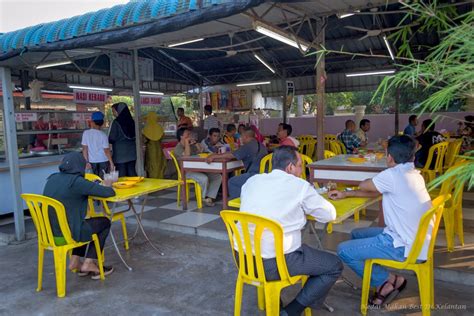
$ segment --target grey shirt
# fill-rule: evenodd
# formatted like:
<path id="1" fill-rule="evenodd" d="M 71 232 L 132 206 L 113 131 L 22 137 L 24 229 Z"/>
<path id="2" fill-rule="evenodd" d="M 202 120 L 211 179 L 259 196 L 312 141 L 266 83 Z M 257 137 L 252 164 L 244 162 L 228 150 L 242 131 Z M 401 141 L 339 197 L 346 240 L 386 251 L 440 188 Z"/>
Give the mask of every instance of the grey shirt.
<path id="1" fill-rule="evenodd" d="M 258 142 L 258 141 L 254 139 L 246 144 L 242 146 L 232 154 L 239 160 L 242 160 L 244 164 L 247 173 L 254 174 L 259 174 L 259 168 L 261 159 L 267 154 L 267 150 L 264 145 Z"/>
<path id="2" fill-rule="evenodd" d="M 184 155 L 185 147 L 180 143 L 178 143 L 174 150 L 174 154 L 176 158 L 182 157 Z M 194 145 L 190 145 L 190 150 L 191 150 L 190 154 L 193 156 L 194 155 L 198 155 L 200 152 L 198 147 L 197 144 L 192 144 Z"/>
<path id="3" fill-rule="evenodd" d="M 136 160 L 136 140 L 128 138 L 124 133 L 118 122 L 114 120 L 110 128 L 109 139 L 109 143 L 112 144 L 113 153 L 112 156 L 114 163 L 124 163 Z"/>

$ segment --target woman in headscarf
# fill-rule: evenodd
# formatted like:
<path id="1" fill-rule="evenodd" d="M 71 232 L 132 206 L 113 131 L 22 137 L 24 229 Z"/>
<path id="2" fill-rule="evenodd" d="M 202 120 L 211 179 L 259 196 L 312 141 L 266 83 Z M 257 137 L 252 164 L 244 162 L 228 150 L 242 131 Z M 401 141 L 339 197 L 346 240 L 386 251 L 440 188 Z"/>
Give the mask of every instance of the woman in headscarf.
<path id="1" fill-rule="evenodd" d="M 127 104 L 123 102 L 112 104 L 112 111 L 115 118 L 110 128 L 109 137 L 109 143 L 112 144 L 113 154 L 113 161 L 117 171 L 119 171 L 119 177 L 132 176 L 137 176 L 135 168 L 137 154 L 136 153 L 136 145 L 135 124 Z"/>
<path id="2" fill-rule="evenodd" d="M 164 179 L 165 163 L 166 162 L 161 145 L 161 140 L 163 136 L 164 132 L 162 127 L 157 121 L 158 115 L 154 112 L 149 112 L 146 117 L 146 123 L 142 133 L 144 136 L 144 141 L 146 145 L 145 158 L 145 169 L 147 173 L 147 177 L 151 178 Z"/>
<path id="3" fill-rule="evenodd" d="M 75 241 L 82 242 L 92 240 L 92 234 L 97 234 L 101 249 L 103 248 L 110 229 L 110 220 L 105 217 L 97 217 L 86 219 L 89 196 L 110 197 L 115 195 L 115 191 L 109 187 L 102 186 L 94 182 L 89 181 L 84 178 L 85 170 L 87 162 L 81 153 L 73 152 L 65 155 L 59 167 L 59 173 L 52 174 L 47 180 L 44 190 L 43 195 L 58 200 L 64 205 L 68 222 L 72 237 Z M 79 270 L 81 276 L 91 275 L 93 279 L 100 279 L 98 265 L 93 261 L 97 259 L 96 250 L 94 246 L 84 246 L 73 250 L 69 266 L 69 270 Z M 55 213 L 50 211 L 51 228 L 55 237 L 63 237 Z M 107 275 L 113 272 L 113 267 L 104 267 L 104 273 Z M 80 258 L 85 257 L 84 261 L 81 265 Z"/>

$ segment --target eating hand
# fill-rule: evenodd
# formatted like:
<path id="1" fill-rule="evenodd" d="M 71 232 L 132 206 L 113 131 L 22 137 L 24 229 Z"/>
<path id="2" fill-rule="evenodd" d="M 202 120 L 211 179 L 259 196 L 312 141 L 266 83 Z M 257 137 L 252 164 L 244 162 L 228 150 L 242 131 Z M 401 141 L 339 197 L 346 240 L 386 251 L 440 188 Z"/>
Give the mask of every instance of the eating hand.
<path id="1" fill-rule="evenodd" d="M 328 192 L 328 196 L 330 199 L 337 200 L 345 198 L 346 196 L 345 192 L 344 192 L 337 190 L 332 190 Z"/>

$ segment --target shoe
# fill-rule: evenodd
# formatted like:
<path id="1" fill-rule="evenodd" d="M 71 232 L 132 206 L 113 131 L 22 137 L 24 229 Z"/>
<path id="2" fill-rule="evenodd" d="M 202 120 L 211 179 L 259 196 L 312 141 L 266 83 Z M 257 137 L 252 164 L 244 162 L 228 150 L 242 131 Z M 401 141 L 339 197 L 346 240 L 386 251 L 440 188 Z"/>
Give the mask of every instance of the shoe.
<path id="1" fill-rule="evenodd" d="M 78 276 L 82 277 L 91 276 L 91 279 L 95 280 L 99 280 L 100 278 L 100 274 L 99 272 L 91 271 L 80 271 L 78 274 Z M 110 274 L 114 272 L 114 268 L 111 266 L 103 266 L 104 272 L 104 276 L 110 275 Z"/>
<path id="2" fill-rule="evenodd" d="M 215 202 L 210 198 L 205 198 L 203 201 L 206 206 L 210 207 L 215 206 Z"/>

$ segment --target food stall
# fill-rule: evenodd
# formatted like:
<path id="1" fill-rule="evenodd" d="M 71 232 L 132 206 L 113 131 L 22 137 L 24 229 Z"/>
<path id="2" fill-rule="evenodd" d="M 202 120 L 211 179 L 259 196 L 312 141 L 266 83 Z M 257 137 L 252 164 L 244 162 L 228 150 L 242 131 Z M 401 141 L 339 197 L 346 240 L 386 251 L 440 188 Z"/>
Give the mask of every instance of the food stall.
<path id="1" fill-rule="evenodd" d="M 74 94 L 63 94 L 42 93 L 42 101 L 30 104 L 26 110 L 24 97 L 22 93 L 14 93 L 13 97 L 15 109 L 15 122 L 17 138 L 17 146 L 19 161 L 19 170 L 23 192 L 41 194 L 45 183 L 48 176 L 58 171 L 58 166 L 64 154 L 73 151 L 81 151 L 81 141 L 82 133 L 88 126 L 92 111 L 99 110 L 107 99 L 107 93 L 90 91 L 85 93 L 80 91 L 74 91 Z M 0 192 L 2 192 L 2 202 L 0 206 L 0 215 L 12 212 L 15 196 L 10 183 L 10 170 L 5 156 L 3 121 L 3 116 L 0 122 Z M 76 98 L 80 95 L 85 99 Z M 4 102 L 0 101 L 1 108 Z"/>

